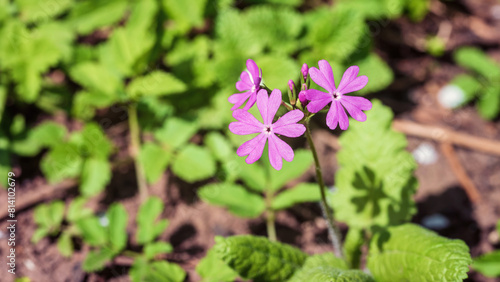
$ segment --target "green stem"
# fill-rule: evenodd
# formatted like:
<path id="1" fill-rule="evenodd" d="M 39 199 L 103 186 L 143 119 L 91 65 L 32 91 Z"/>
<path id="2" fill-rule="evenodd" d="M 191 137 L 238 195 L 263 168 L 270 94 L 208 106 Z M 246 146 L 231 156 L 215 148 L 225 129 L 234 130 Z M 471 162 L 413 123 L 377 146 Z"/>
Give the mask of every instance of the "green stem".
<path id="1" fill-rule="evenodd" d="M 341 245 L 341 235 L 339 230 L 334 221 L 333 215 L 333 211 L 329 207 L 326 198 L 326 189 L 323 178 L 318 156 L 311 134 L 309 127 L 309 119 L 306 118 L 305 124 L 306 128 L 306 137 L 310 148 L 314 158 L 315 164 L 316 177 L 319 185 L 321 196 L 321 207 L 323 215 L 327 221 L 328 231 L 331 238 L 334 250 L 336 256 L 343 259 L 343 251 Z"/>
<path id="2" fill-rule="evenodd" d="M 147 199 L 148 195 L 146 179 L 145 174 L 143 167 L 140 163 L 138 158 L 141 146 L 140 132 L 137 114 L 137 107 L 135 103 L 130 104 L 128 109 L 129 123 L 130 132 L 131 148 L 131 154 L 134 161 L 139 192 L 141 202 L 143 202 Z"/>
<path id="3" fill-rule="evenodd" d="M 270 241 L 277 241 L 277 238 L 275 226 L 275 213 L 271 206 L 273 198 L 273 193 L 265 190 L 264 195 L 265 193 L 266 214 L 267 233 Z"/>

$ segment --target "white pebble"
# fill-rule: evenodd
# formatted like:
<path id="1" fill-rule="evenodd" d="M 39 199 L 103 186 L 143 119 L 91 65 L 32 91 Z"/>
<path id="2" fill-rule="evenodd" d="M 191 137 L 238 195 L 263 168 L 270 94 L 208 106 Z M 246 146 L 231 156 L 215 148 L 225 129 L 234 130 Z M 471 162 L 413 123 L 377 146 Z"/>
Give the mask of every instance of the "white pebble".
<path id="1" fill-rule="evenodd" d="M 101 226 L 106 227 L 109 225 L 109 220 L 106 215 L 107 214 L 102 213 L 98 215 L 98 219 Z"/>
<path id="2" fill-rule="evenodd" d="M 441 89 L 438 94 L 438 100 L 441 105 L 446 108 L 450 109 L 455 108 L 461 105 L 465 100 L 465 94 L 463 90 L 459 87 L 455 85 L 447 85 Z"/>
<path id="3" fill-rule="evenodd" d="M 491 12 L 492 16 L 497 20 L 500 20 L 500 5 L 496 5 L 492 7 Z"/>
<path id="4" fill-rule="evenodd" d="M 430 229 L 437 230 L 441 230 L 447 228 L 450 224 L 450 220 L 441 214 L 437 213 L 432 215 L 427 216 L 422 219 L 422 225 Z"/>
<path id="5" fill-rule="evenodd" d="M 31 261 L 33 260 L 27 259 L 29 260 L 25 260 L 24 263 L 24 264 L 26 267 L 27 268 L 32 271 L 36 268 L 35 264 Z"/>
<path id="6" fill-rule="evenodd" d="M 417 163 L 424 165 L 428 165 L 432 164 L 436 162 L 438 158 L 438 155 L 433 145 L 427 142 L 425 142 L 421 144 L 412 152 L 412 154 Z"/>

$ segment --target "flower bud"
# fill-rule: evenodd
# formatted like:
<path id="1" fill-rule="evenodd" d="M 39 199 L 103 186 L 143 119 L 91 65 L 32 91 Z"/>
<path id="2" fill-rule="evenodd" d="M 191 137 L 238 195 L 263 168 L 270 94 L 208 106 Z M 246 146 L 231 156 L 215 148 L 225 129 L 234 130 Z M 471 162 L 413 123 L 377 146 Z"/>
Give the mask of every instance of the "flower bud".
<path id="1" fill-rule="evenodd" d="M 304 80 L 305 82 L 306 80 L 308 75 L 308 71 L 309 69 L 307 64 L 305 63 L 304 63 L 301 69 L 301 72 L 303 76 Z"/>
<path id="2" fill-rule="evenodd" d="M 289 80 L 288 83 L 289 88 L 292 94 L 293 93 L 294 93 L 295 84 L 294 84 L 293 80 Z"/>
<path id="3" fill-rule="evenodd" d="M 301 90 L 298 96 L 299 100 L 303 107 L 305 107 L 308 103 L 309 102 L 306 97 L 306 91 L 303 90 L 302 92 Z"/>

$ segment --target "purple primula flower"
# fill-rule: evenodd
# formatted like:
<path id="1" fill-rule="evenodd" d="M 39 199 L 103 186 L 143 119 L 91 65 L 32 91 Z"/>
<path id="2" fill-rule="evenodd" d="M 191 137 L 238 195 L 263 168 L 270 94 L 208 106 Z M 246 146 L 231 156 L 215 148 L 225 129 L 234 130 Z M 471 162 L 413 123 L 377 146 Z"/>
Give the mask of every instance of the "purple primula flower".
<path id="1" fill-rule="evenodd" d="M 263 89 L 257 93 L 257 106 L 263 119 L 263 123 L 257 120 L 253 115 L 242 109 L 235 110 L 232 116 L 238 120 L 229 124 L 229 128 L 232 133 L 240 135 L 259 133 L 256 137 L 242 144 L 237 151 L 239 157 L 248 155 L 246 162 L 250 164 L 258 160 L 262 155 L 266 142 L 269 141 L 268 147 L 270 163 L 277 170 L 282 169 L 282 158 L 289 162 L 294 159 L 294 153 L 291 147 L 275 135 L 278 134 L 290 137 L 298 137 L 305 133 L 306 127 L 302 124 L 297 124 L 304 116 L 303 112 L 299 110 L 292 110 L 273 123 L 273 120 L 282 100 L 281 90 L 274 89 L 269 97 L 267 91 Z"/>
<path id="2" fill-rule="evenodd" d="M 354 119 L 362 122 L 366 120 L 366 115 L 362 112 L 372 108 L 371 102 L 363 97 L 349 96 L 344 94 L 360 90 L 368 83 L 368 76 L 361 76 L 357 77 L 360 68 L 356 66 L 349 67 L 344 73 L 337 89 L 336 87 L 331 66 L 325 59 L 318 62 L 319 68 L 311 67 L 309 70 L 309 75 L 314 82 L 328 91 L 328 93 L 313 89 L 306 90 L 306 97 L 309 101 L 307 108 L 309 112 L 316 113 L 322 109 L 331 102 L 330 108 L 326 117 L 326 123 L 331 130 L 335 129 L 338 123 L 341 130 L 346 130 L 349 125 L 348 117 L 344 109 L 345 108 Z"/>
<path id="3" fill-rule="evenodd" d="M 242 106 L 248 99 L 248 101 L 243 109 L 246 110 L 250 109 L 255 103 L 257 94 L 260 88 L 260 84 L 262 79 L 262 72 L 254 61 L 249 58 L 246 63 L 247 70 L 242 72 L 240 76 L 241 80 L 236 83 L 236 87 L 238 91 L 247 91 L 243 93 L 238 93 L 231 95 L 227 100 L 234 105 L 230 110 L 234 110 Z"/>

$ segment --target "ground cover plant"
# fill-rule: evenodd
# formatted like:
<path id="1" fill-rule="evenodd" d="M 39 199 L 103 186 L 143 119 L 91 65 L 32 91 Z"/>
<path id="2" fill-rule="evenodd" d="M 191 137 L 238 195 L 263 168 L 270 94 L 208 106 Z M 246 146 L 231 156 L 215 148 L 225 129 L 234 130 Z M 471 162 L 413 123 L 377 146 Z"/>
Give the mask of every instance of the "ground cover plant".
<path id="1" fill-rule="evenodd" d="M 414 0 L 352 0 L 318 1 L 247 0 L 73 1 L 0 0 L 0 175 L 1 199 L 8 204 L 2 214 L 2 230 L 9 226 L 8 219 L 17 219 L 15 274 L 5 274 L 11 281 L 119 281 L 480 281 L 499 276 L 498 225 L 500 151 L 498 114 L 500 110 L 500 36 L 491 31 L 500 26 L 499 3 L 462 1 Z M 0 232 L 2 258 L 11 253 L 7 232 Z M 471 24 L 465 28 L 462 23 L 465 16 Z"/>

